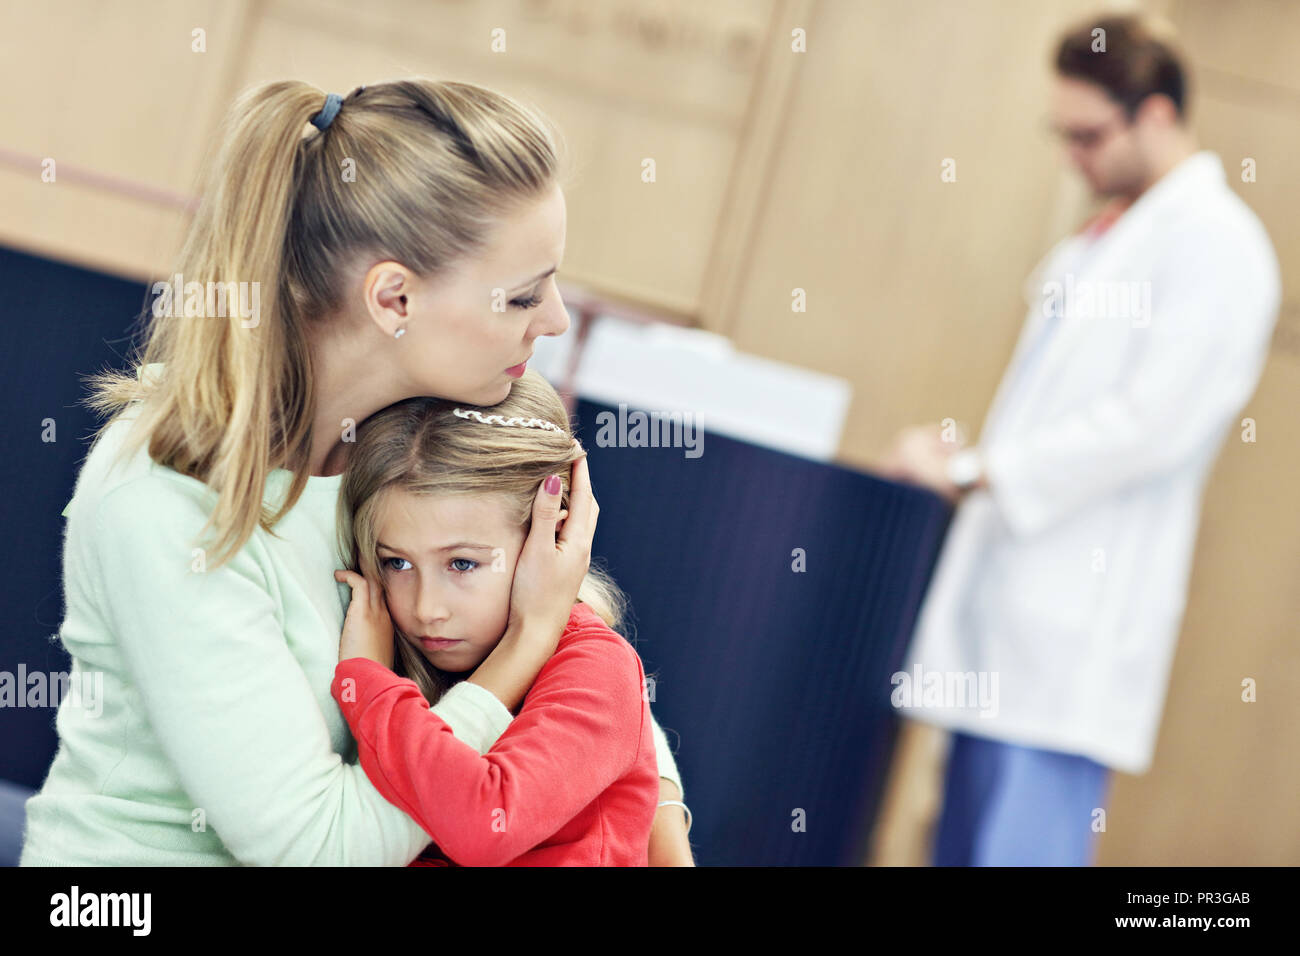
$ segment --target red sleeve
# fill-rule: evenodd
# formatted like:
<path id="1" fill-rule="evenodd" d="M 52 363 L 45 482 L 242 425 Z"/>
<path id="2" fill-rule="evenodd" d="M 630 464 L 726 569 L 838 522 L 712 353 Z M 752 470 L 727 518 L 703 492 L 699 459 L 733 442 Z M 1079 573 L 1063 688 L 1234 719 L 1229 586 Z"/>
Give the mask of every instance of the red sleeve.
<path id="1" fill-rule="evenodd" d="M 361 764 L 374 785 L 391 802 L 413 817 L 452 861 L 469 866 L 500 866 L 530 850 L 562 827 L 631 767 L 641 741 L 643 674 L 639 658 L 620 636 L 611 634 L 564 641 L 539 674 L 517 718 L 485 756 L 455 737 L 449 725 L 434 714 L 414 683 L 367 659 L 355 658 L 339 662 L 331 689 L 357 742 Z"/>

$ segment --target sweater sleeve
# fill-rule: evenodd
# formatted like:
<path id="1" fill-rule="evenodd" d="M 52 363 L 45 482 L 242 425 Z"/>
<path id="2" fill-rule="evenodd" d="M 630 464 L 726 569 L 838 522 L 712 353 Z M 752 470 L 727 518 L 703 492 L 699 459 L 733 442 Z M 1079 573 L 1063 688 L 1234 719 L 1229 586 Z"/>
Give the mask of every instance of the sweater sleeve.
<path id="1" fill-rule="evenodd" d="M 500 700 L 485 688 L 468 681 L 460 681 L 447 691 L 431 709 L 435 714 L 452 727 L 456 737 L 474 747 L 481 754 L 486 754 L 508 727 L 513 719 L 510 712 Z M 652 714 L 651 719 L 659 776 L 674 783 L 684 799 L 685 791 L 672 749 L 664 731 Z"/>
<path id="2" fill-rule="evenodd" d="M 460 681 L 447 691 L 431 709 L 435 714 L 452 727 L 456 737 L 474 747 L 481 754 L 486 754 L 508 727 L 513 719 L 511 713 L 499 699 L 485 688 L 468 681 Z M 652 714 L 651 719 L 659 776 L 675 784 L 684 797 L 685 791 L 672 749 L 665 733 Z"/>
<path id="3" fill-rule="evenodd" d="M 674 756 L 665 733 L 652 715 L 652 726 L 659 776 L 672 782 L 677 786 L 683 800 L 685 792 L 681 780 L 680 773 L 675 762 Z"/>
<path id="4" fill-rule="evenodd" d="M 250 865 L 405 865 L 428 843 L 418 825 L 383 798 L 358 766 L 346 764 L 334 750 L 318 700 L 286 642 L 270 583 L 257 559 L 265 547 L 254 538 L 224 565 L 205 569 L 194 543 L 208 518 L 199 500 L 183 494 L 160 494 L 157 482 L 131 481 L 110 492 L 98 506 L 90 548 L 99 601 L 151 729 L 189 797 L 235 859 Z"/>
<path id="5" fill-rule="evenodd" d="M 332 689 L 357 741 L 361 763 L 384 795 L 419 821 L 439 848 L 456 863 L 473 866 L 501 866 L 539 844 L 580 812 L 633 764 L 638 752 L 643 722 L 641 665 L 632 648 L 603 640 L 576 640 L 561 646 L 543 669 L 528 694 L 520 714 L 488 753 L 482 755 L 454 737 L 446 723 L 428 707 L 415 684 L 374 662 L 356 657 L 339 663 Z"/>
<path id="6" fill-rule="evenodd" d="M 487 753 L 512 722 L 513 716 L 501 701 L 486 688 L 468 681 L 460 681 L 445 692 L 431 710 L 452 728 L 456 737 L 473 747 L 481 754 Z"/>

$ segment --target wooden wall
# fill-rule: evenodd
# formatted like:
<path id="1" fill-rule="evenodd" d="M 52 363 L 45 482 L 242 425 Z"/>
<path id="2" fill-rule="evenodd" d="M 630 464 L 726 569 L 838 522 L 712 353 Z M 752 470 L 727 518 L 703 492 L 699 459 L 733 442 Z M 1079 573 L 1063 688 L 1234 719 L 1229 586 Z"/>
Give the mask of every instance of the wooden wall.
<path id="1" fill-rule="evenodd" d="M 677 0 L 658 2 L 379 0 L 362 6 L 339 0 L 145 0 L 111 5 L 70 1 L 8 8 L 0 42 L 9 82 L 0 87 L 0 242 L 142 280 L 166 273 L 184 227 L 184 206 L 220 115 L 239 88 L 262 80 L 296 76 L 331 92 L 414 73 L 485 83 L 536 102 L 562 126 L 580 172 L 571 192 L 564 279 L 729 336 L 746 351 L 845 377 L 856 389 L 839 456 L 846 465 L 870 467 L 899 426 L 951 416 L 977 431 L 1023 320 L 1022 282 L 1049 245 L 1087 212 L 1087 199 L 1044 132 L 1051 41 L 1089 7 L 1067 0 L 1013 0 L 976 4 L 945 0 Z M 1116 785 L 1102 863 L 1298 863 L 1300 771 L 1291 757 L 1300 704 L 1295 650 L 1300 514 L 1289 495 L 1297 465 L 1300 338 L 1300 197 L 1292 172 L 1300 152 L 1300 75 L 1293 67 L 1300 8 L 1282 1 L 1154 0 L 1098 7 L 1163 11 L 1182 29 L 1195 71 L 1193 115 L 1205 145 L 1220 152 L 1230 176 L 1246 156 L 1257 159 L 1258 182 L 1234 184 L 1267 224 L 1283 264 L 1288 299 L 1265 378 L 1247 413 L 1260 423 L 1257 444 L 1228 443 L 1208 489 L 1192 591 L 1154 770 Z M 922 860 L 942 757 L 942 740 L 915 730 L 905 740 L 874 860 L 889 863 Z M 1259 703 L 1238 701 L 1244 676 L 1259 680 Z M 41 182 L 39 161 L 56 159 L 58 182 Z M 506 30 L 506 52 L 491 52 L 493 28 Z M 794 289 L 805 290 L 808 311 L 791 311 Z M 655 159 L 656 182 L 642 182 L 643 159 Z M 944 160 L 955 160 L 956 182 L 940 180 Z M 192 50 L 194 29 L 204 30 L 205 52 Z M 801 30 L 807 52 L 791 49 Z"/>
<path id="2" fill-rule="evenodd" d="M 1300 72 L 1295 67 L 1295 51 L 1300 40 L 1300 6 L 1280 0 L 1234 4 L 1204 0 L 1182 0 L 1171 5 L 1170 18 L 1179 29 L 1194 69 L 1193 119 L 1203 145 L 1220 153 L 1230 182 L 1266 225 L 1282 266 L 1284 302 L 1265 375 L 1244 414 L 1259 424 L 1256 444 L 1229 437 L 1207 488 L 1190 595 L 1153 768 L 1147 776 L 1119 778 L 1099 861 L 1104 864 L 1173 864 L 1294 865 L 1300 862 L 1300 820 L 1294 796 L 1300 792 L 1296 729 L 1300 724 L 1300 511 L 1291 495 L 1300 461 L 1300 275 L 1300 190 L 1295 173 L 1300 166 Z M 1258 682 L 1257 703 L 1241 702 L 1243 678 Z M 1242 159 L 1256 159 L 1257 182 L 1241 182 Z"/>

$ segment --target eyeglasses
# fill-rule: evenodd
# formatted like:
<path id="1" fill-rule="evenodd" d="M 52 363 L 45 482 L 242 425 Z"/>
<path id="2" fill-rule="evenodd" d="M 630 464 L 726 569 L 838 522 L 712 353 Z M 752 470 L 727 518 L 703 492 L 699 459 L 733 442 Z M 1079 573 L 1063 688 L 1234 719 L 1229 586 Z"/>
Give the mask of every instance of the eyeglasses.
<path id="1" fill-rule="evenodd" d="M 1047 132 L 1071 146 L 1086 150 L 1093 150 L 1107 140 L 1117 127 L 1131 125 L 1126 115 L 1121 112 L 1104 123 L 1081 127 L 1062 127 L 1055 124 L 1049 119 L 1043 120 Z"/>

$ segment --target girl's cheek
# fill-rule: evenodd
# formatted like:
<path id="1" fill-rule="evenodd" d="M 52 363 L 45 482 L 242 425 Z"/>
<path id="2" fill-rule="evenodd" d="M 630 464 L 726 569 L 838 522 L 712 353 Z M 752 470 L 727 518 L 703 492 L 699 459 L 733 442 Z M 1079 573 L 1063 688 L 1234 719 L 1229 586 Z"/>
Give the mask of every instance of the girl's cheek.
<path id="1" fill-rule="evenodd" d="M 386 591 L 386 598 L 389 611 L 391 616 L 400 623 L 408 619 L 411 604 L 406 588 L 389 581 Z"/>

